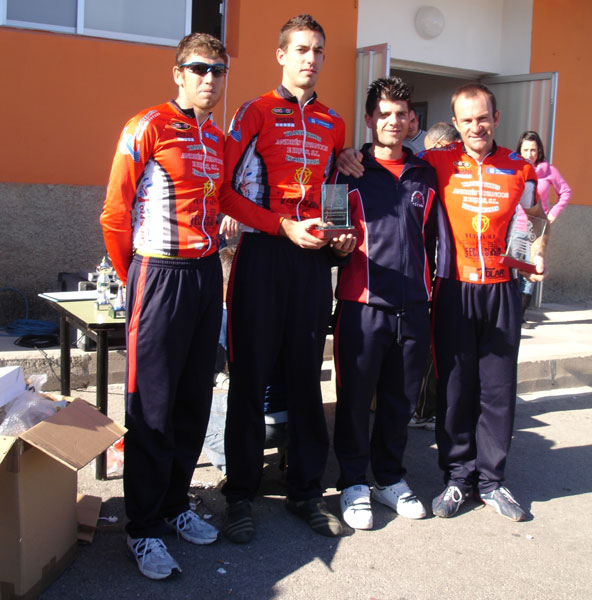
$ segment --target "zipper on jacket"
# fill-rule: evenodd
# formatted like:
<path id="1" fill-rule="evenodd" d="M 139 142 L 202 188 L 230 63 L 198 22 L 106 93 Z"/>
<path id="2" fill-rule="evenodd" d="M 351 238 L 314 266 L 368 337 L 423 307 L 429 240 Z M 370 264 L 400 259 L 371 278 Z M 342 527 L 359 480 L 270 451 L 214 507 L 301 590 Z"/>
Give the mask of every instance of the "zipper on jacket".
<path id="1" fill-rule="evenodd" d="M 480 282 L 485 283 L 485 263 L 482 248 L 482 225 L 483 203 L 483 187 L 484 183 L 482 169 L 484 160 L 491 154 L 489 153 L 480 161 L 469 156 L 478 166 L 478 181 L 479 185 L 478 192 L 478 198 L 479 202 L 478 207 L 478 225 L 477 229 L 478 241 L 478 250 L 482 273 Z"/>
<path id="2" fill-rule="evenodd" d="M 315 98 L 312 96 L 302 105 L 298 104 L 300 109 L 303 133 L 302 149 L 303 161 L 299 179 L 299 183 L 301 192 L 301 198 L 297 204 L 296 209 L 296 216 L 298 221 L 301 221 L 299 210 L 300 205 L 305 198 L 306 193 L 303 182 L 303 178 L 305 174 L 305 170 L 307 165 L 306 146 L 306 141 L 307 133 L 305 121 L 304 108 Z"/>
<path id="3" fill-rule="evenodd" d="M 207 215 L 207 208 L 206 201 L 208 193 L 213 189 L 214 182 L 213 181 L 206 169 L 207 149 L 202 136 L 202 128 L 211 118 L 211 113 L 200 126 L 197 116 L 195 118 L 198 130 L 199 140 L 203 150 L 203 155 L 202 170 L 208 180 L 209 184 L 208 188 L 204 187 L 204 191 L 202 201 L 202 221 L 201 225 L 203 234 L 206 236 L 208 241 L 207 246 L 203 252 L 202 255 L 208 252 L 212 245 L 212 238 L 207 232 L 205 224 L 205 220 Z"/>

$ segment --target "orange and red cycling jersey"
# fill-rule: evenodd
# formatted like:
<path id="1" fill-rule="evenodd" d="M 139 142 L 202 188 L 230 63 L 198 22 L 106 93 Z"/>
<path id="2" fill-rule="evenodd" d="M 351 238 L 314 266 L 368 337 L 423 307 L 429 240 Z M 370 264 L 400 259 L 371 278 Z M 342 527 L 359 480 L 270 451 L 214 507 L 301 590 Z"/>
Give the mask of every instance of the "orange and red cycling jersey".
<path id="1" fill-rule="evenodd" d="M 134 251 L 147 256 L 165 257 L 198 258 L 207 256 L 217 250 L 217 217 L 219 210 L 219 192 L 224 173 L 223 168 L 224 136 L 210 116 L 199 126 L 192 111 L 185 111 L 172 101 L 140 112 L 127 123 L 121 135 L 114 159 L 101 220 L 107 249 L 119 278 L 125 282 Z"/>
<path id="2" fill-rule="evenodd" d="M 418 155 L 436 168 L 441 205 L 445 214 L 439 216 L 438 260 L 437 276 L 473 283 L 494 283 L 508 281 L 513 277 L 510 269 L 500 264 L 499 257 L 506 249 L 508 232 L 518 204 L 527 209 L 533 206 L 536 200 L 536 174 L 531 164 L 514 151 L 494 145 L 490 153 L 479 163 L 465 152 L 462 142 L 458 142 L 445 147 L 426 151 Z"/>
<path id="3" fill-rule="evenodd" d="M 221 210 L 251 228 L 273 234 L 277 234 L 282 217 L 297 220 L 321 216 L 321 185 L 329 178 L 336 156 L 344 145 L 345 125 L 340 116 L 317 100 L 315 95 L 301 107 L 297 99 L 281 86 L 274 90 L 242 105 L 234 116 L 226 141 L 225 154 L 226 175 L 221 194 Z"/>

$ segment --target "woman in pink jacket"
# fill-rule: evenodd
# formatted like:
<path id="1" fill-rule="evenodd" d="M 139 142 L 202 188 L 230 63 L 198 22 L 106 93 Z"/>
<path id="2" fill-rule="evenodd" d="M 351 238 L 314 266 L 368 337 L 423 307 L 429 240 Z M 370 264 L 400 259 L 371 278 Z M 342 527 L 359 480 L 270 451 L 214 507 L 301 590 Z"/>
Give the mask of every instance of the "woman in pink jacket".
<path id="1" fill-rule="evenodd" d="M 545 160 L 544 149 L 540 136 L 534 131 L 526 131 L 520 136 L 517 147 L 517 152 L 524 158 L 530 161 L 535 167 L 538 180 L 537 192 L 549 222 L 552 223 L 569 202 L 571 195 L 571 189 L 558 170 Z M 535 284 L 522 278 L 522 296 L 523 316 L 530 303 Z M 552 207 L 549 202 L 550 191 L 553 186 L 557 194 L 557 201 Z"/>

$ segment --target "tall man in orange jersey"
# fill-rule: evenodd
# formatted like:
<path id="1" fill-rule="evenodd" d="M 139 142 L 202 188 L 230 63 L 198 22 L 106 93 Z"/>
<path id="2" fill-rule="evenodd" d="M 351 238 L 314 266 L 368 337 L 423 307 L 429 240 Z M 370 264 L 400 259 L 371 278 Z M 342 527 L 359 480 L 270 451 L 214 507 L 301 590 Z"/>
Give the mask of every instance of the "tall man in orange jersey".
<path id="1" fill-rule="evenodd" d="M 227 69 L 226 49 L 216 38 L 205 34 L 191 34 L 179 42 L 173 74 L 179 92 L 176 99 L 140 112 L 125 125 L 115 156 L 101 220 L 107 249 L 120 279 L 127 284 L 127 363 L 124 486 L 129 553 L 136 559 L 140 571 L 151 579 L 163 579 L 181 570 L 161 539 L 161 530 L 167 527 L 192 544 L 208 544 L 216 540 L 217 530 L 189 509 L 187 493 L 204 438 L 210 411 L 215 357 L 222 310 L 222 280 L 217 248 L 218 195 L 223 176 L 223 133 L 212 121 L 211 111 L 220 98 Z"/>
<path id="2" fill-rule="evenodd" d="M 244 104 L 235 115 L 225 145 L 225 181 L 221 197 L 221 211 L 246 225 L 237 250 L 228 290 L 228 323 L 230 380 L 226 434 L 227 484 L 222 488 L 228 502 L 228 522 L 224 534 L 235 543 L 248 543 L 255 531 L 250 508 L 260 481 L 265 438 L 264 397 L 266 385 L 279 376 L 288 411 L 289 448 L 287 508 L 307 521 L 316 532 L 329 536 L 340 535 L 341 522 L 328 511 L 322 499 L 321 479 L 327 459 L 329 443 L 320 390 L 320 369 L 331 307 L 330 265 L 337 253 L 352 251 L 354 238 L 349 234 L 329 242 L 316 238 L 310 230 L 321 222 L 320 198 L 322 185 L 329 177 L 336 155 L 343 146 L 345 126 L 340 116 L 318 101 L 314 89 L 324 61 L 325 35 L 321 26 L 309 15 L 301 15 L 288 21 L 281 30 L 276 57 L 282 68 L 282 83 L 278 88 Z"/>

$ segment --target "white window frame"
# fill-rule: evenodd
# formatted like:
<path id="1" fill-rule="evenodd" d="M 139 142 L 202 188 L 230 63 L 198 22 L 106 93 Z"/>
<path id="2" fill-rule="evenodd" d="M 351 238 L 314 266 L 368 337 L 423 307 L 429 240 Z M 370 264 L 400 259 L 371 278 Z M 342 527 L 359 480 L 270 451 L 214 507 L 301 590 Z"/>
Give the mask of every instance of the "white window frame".
<path id="1" fill-rule="evenodd" d="M 84 27 L 85 0 L 77 0 L 76 26 L 72 27 L 11 20 L 7 18 L 7 0 L 0 0 L 0 25 L 4 26 L 79 35 L 149 44 L 169 46 L 176 46 L 180 40 L 118 32 L 98 30 Z M 185 0 L 185 35 L 189 34 L 191 30 L 192 0 Z M 220 0 L 222 19 L 222 37 L 225 38 L 226 20 L 226 8 L 227 0 Z"/>

